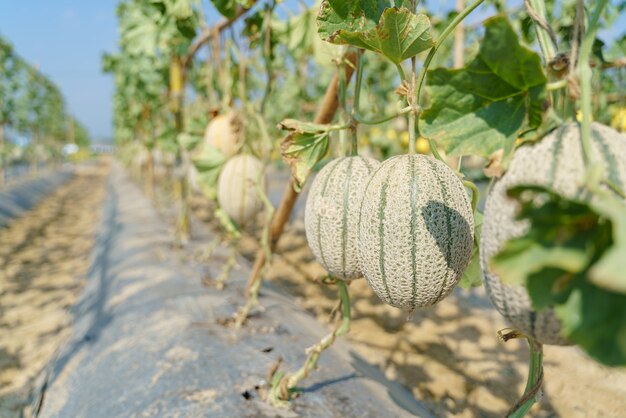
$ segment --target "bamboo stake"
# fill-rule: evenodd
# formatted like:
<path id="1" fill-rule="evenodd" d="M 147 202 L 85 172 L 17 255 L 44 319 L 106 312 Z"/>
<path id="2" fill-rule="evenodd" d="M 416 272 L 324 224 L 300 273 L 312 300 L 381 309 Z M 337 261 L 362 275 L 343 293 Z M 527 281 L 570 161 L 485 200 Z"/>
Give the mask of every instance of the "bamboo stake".
<path id="1" fill-rule="evenodd" d="M 296 190 L 296 185 L 294 180 L 292 179 L 287 186 L 280 203 L 274 215 L 270 228 L 270 237 L 269 242 L 270 250 L 274 251 L 292 212 L 299 194 Z M 320 124 L 330 123 L 333 119 L 338 107 L 339 74 L 335 74 L 327 89 L 314 121 Z M 260 279 L 260 275 L 266 260 L 266 252 L 260 248 L 257 252 L 252 270 L 248 280 L 246 292 L 249 292 L 251 287 Z M 352 65 L 345 66 L 345 76 L 347 81 L 349 81 L 354 71 L 357 56 L 355 52 L 350 52 L 345 57 Z M 283 140 L 287 140 L 289 136 Z"/>

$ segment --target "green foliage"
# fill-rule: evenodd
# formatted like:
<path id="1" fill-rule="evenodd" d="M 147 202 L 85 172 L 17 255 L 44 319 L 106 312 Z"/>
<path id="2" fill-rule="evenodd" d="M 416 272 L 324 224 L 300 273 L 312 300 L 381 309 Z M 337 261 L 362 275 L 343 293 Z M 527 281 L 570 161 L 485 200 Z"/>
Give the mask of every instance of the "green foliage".
<path id="1" fill-rule="evenodd" d="M 329 136 L 328 132 L 315 133 L 309 132 L 293 132 L 281 145 L 281 151 L 283 159 L 291 169 L 292 175 L 295 180 L 298 191 L 301 189 L 313 168 L 324 156 L 328 150 L 329 142 Z"/>
<path id="2" fill-rule="evenodd" d="M 515 140 L 525 122 L 534 129 L 541 124 L 544 107 L 546 79 L 539 56 L 519 43 L 517 36 L 505 17 L 495 17 L 485 22 L 486 32 L 478 54 L 466 67 L 457 70 L 437 69 L 429 71 L 427 87 L 432 105 L 422 113 L 422 133 L 435 140 L 450 155 L 474 154 L 486 156 L 499 149 L 511 150 Z"/>
<path id="3" fill-rule="evenodd" d="M 359 1 L 355 2 L 335 0 L 333 1 L 323 1 L 318 19 L 319 31 L 321 38 L 332 43 L 346 44 L 380 53 L 396 64 L 414 56 L 434 45 L 430 32 L 430 21 L 427 16 L 422 14 L 416 15 L 405 7 L 391 7 L 391 2 L 382 1 L 375 3 L 367 1 Z M 395 6 L 399 6 L 404 2 L 395 2 Z"/>
<path id="4" fill-rule="evenodd" d="M 518 218 L 530 221 L 530 230 L 525 236 L 510 240 L 492 260 L 493 270 L 507 283 L 526 286 L 535 309 L 540 310 L 553 305 L 563 324 L 563 333 L 566 338 L 579 345 L 590 355 L 602 363 L 613 366 L 626 366 L 626 267 L 623 262 L 626 251 L 626 206 L 623 201 L 606 191 L 596 191 L 591 199 L 568 199 L 548 189 L 537 186 L 519 186 L 509 190 L 509 195 L 519 201 L 521 208 Z"/>
<path id="5" fill-rule="evenodd" d="M 192 156 L 192 162 L 198 172 L 198 183 L 204 195 L 213 201 L 216 197 L 217 189 L 217 183 L 222 167 L 227 159 L 217 148 L 204 144 L 197 155 Z"/>
<path id="6" fill-rule="evenodd" d="M 31 158 L 46 159 L 52 156 L 56 157 L 60 156 L 60 147 L 69 140 L 69 133 L 70 123 L 74 120 L 68 113 L 64 97 L 57 85 L 36 69 L 21 58 L 9 42 L 0 37 L 0 124 L 3 128 L 3 132 L 9 132 L 4 128 L 9 127 L 12 131 L 29 137 L 31 143 L 28 152 Z M 80 139 L 85 143 L 89 142 L 88 133 L 84 130 Z"/>
<path id="7" fill-rule="evenodd" d="M 250 0 L 211 0 L 212 3 L 223 16 L 230 19 L 234 18 L 237 14 L 237 11 L 242 8 L 247 9 L 251 7 L 256 1 Z"/>

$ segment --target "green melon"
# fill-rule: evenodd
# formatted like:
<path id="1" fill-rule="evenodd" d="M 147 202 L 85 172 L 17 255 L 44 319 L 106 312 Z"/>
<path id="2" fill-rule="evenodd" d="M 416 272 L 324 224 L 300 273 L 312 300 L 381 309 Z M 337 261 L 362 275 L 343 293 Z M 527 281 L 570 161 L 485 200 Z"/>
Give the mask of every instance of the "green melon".
<path id="1" fill-rule="evenodd" d="M 397 156 L 385 161 L 371 176 L 362 201 L 358 250 L 360 265 L 364 276 L 376 294 L 385 302 L 393 306 L 411 311 L 417 308 L 431 306 L 446 297 L 460 280 L 471 258 L 473 247 L 474 226 L 471 205 L 466 191 L 460 179 L 448 166 L 432 157 L 418 154 Z"/>
<path id="2" fill-rule="evenodd" d="M 358 263 L 357 250 L 359 212 L 363 193 L 369 176 L 380 164 L 377 160 L 358 156 L 353 156 L 337 159 L 329 163 L 318 173 L 313 182 L 307 198 L 305 210 L 305 232 L 310 247 L 318 262 L 334 277 L 342 279 L 354 279 L 362 276 Z"/>
<path id="3" fill-rule="evenodd" d="M 263 209 L 263 202 L 259 194 L 257 186 L 259 179 L 262 183 L 261 187 L 265 191 L 266 184 L 265 175 L 259 177 L 263 169 L 263 165 L 256 157 L 249 155 L 237 155 L 228 160 L 223 167 L 218 179 L 217 196 L 219 205 L 234 222 L 241 226 L 252 223 L 255 219 L 255 215 Z"/>
<path id="4" fill-rule="evenodd" d="M 210 121 L 205 131 L 204 139 L 204 143 L 220 150 L 225 156 L 229 157 L 233 155 L 237 152 L 239 141 L 240 122 L 236 113 L 231 111 L 225 114 L 217 116 Z"/>
<path id="5" fill-rule="evenodd" d="M 567 197 L 576 197 L 585 171 L 581 146 L 580 130 L 578 123 L 569 123 L 560 127 L 536 143 L 521 146 L 515 153 L 507 172 L 492 185 L 487 197 L 480 246 L 480 255 L 486 289 L 492 302 L 500 313 L 515 327 L 545 344 L 562 345 L 569 344 L 561 335 L 561 324 L 553 310 L 549 309 L 538 312 L 533 311 L 530 299 L 524 287 L 506 285 L 490 270 L 489 261 L 503 246 L 508 240 L 524 235 L 529 226 L 527 222 L 522 222 L 514 220 L 517 208 L 515 201 L 506 197 L 506 191 L 513 186 L 523 184 L 536 184 L 550 187 Z M 605 166 L 605 175 L 623 190 L 626 183 L 626 138 L 612 129 L 597 123 L 592 123 L 592 142 L 595 158 L 601 160 Z"/>

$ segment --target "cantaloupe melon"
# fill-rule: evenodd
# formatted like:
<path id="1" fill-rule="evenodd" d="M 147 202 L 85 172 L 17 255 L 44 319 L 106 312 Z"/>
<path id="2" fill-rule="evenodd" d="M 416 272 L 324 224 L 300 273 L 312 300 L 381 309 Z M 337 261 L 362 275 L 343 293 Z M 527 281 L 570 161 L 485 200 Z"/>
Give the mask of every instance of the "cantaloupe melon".
<path id="1" fill-rule="evenodd" d="M 228 160 L 225 164 L 219 176 L 217 194 L 218 202 L 220 206 L 232 220 L 240 226 L 244 226 L 253 222 L 257 213 L 263 209 L 263 202 L 258 191 L 257 184 L 259 180 L 259 176 L 263 169 L 262 163 L 254 156 L 244 154 L 235 156 Z M 262 188 L 264 191 L 266 182 L 264 174 L 260 179 Z"/>
<path id="2" fill-rule="evenodd" d="M 364 190 L 370 174 L 381 164 L 376 160 L 359 156 L 351 156 L 337 159 L 329 163 L 318 173 L 313 182 L 307 198 L 305 210 L 305 232 L 310 247 L 318 262 L 334 277 L 342 279 L 354 279 L 362 276 L 358 263 L 357 249 L 359 213 Z"/>
<path id="3" fill-rule="evenodd" d="M 472 210 L 468 194 L 459 178 L 447 165 L 429 156 L 417 154 L 397 156 L 385 161 L 372 175 L 364 193 L 360 217 L 360 230 L 358 250 L 360 265 L 364 276 L 376 294 L 385 302 L 393 306 L 411 311 L 417 308 L 431 306 L 446 297 L 460 280 L 470 260 L 473 248 L 474 227 Z"/>
<path id="4" fill-rule="evenodd" d="M 221 151 L 225 156 L 229 157 L 235 154 L 238 148 L 240 137 L 240 122 L 236 113 L 231 111 L 225 114 L 219 115 L 212 119 L 207 126 L 204 137 L 204 144 L 215 147 Z"/>
<path id="5" fill-rule="evenodd" d="M 490 270 L 489 261 L 503 246 L 510 239 L 524 235 L 529 226 L 527 222 L 522 222 L 514 220 L 517 209 L 515 201 L 506 197 L 506 191 L 513 186 L 523 184 L 533 184 L 547 186 L 570 198 L 576 196 L 585 171 L 580 138 L 580 129 L 578 123 L 569 123 L 560 127 L 536 143 L 522 146 L 516 150 L 507 172 L 492 185 L 487 198 L 480 245 L 480 255 L 486 289 L 492 302 L 500 313 L 515 327 L 545 344 L 564 345 L 568 342 L 561 336 L 561 324 L 553 310 L 549 309 L 538 312 L 534 311 L 529 297 L 524 287 L 507 285 L 501 282 L 499 277 Z M 606 168 L 605 175 L 623 190 L 626 183 L 626 138 L 612 129 L 597 123 L 592 123 L 592 142 L 595 158 L 603 162 Z"/>

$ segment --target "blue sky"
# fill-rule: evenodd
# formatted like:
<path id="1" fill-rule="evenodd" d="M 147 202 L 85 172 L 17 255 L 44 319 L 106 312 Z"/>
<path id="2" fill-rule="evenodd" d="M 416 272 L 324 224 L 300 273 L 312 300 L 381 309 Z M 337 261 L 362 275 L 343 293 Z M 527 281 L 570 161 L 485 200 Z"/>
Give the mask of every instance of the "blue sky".
<path id="1" fill-rule="evenodd" d="M 116 51 L 116 21 L 115 10 L 118 0 L 0 0 L 0 33 L 12 43 L 20 55 L 29 62 L 36 65 L 60 87 L 67 100 L 70 112 L 86 125 L 94 139 L 110 138 L 113 132 L 112 121 L 112 109 L 113 81 L 110 76 L 102 74 L 100 70 L 100 56 L 103 51 Z M 449 9 L 454 6 L 454 0 L 438 1 L 430 0 L 425 2 L 431 10 L 439 11 Z M 626 26 L 626 15 L 612 29 L 622 32 Z M 217 15 L 209 12 L 209 20 L 214 21 Z M 204 5 L 208 4 L 209 0 L 203 0 Z M 210 10 L 211 6 L 204 7 Z"/>
<path id="2" fill-rule="evenodd" d="M 87 126 L 93 138 L 110 137 L 112 132 L 112 117 L 111 100 L 113 89 L 112 79 L 100 73 L 100 54 L 106 50 L 114 50 L 116 43 L 116 25 L 115 8 L 118 0 L 0 0 L 0 33 L 14 45 L 18 53 L 31 64 L 38 65 L 40 71 L 48 76 L 59 86 L 66 98 L 71 113 Z"/>

